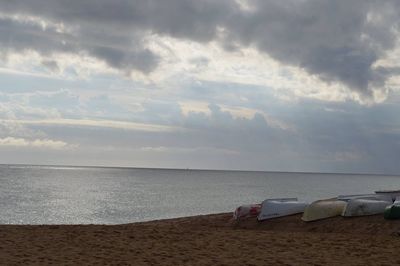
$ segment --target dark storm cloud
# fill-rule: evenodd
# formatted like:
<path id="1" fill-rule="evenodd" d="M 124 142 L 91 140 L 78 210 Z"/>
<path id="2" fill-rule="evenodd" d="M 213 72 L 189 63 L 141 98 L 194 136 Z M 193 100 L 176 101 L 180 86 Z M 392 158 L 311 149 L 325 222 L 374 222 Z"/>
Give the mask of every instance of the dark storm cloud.
<path id="1" fill-rule="evenodd" d="M 232 11 L 232 5 L 235 6 L 234 2 L 229 0 L 222 0 L 218 1 L 208 0 L 201 0 L 197 1 L 187 0 L 114 0 L 116 1 L 104 0 L 66 1 L 58 0 L 37 0 L 33 1 L 22 0 L 8 1 L 0 3 L 2 12 L 31 14 L 39 16 L 43 16 L 56 21 L 62 21 L 67 24 L 75 24 L 85 27 L 91 27 L 106 30 L 113 30 L 113 33 L 129 34 L 132 30 L 150 30 L 157 33 L 161 33 L 177 37 L 188 38 L 199 41 L 209 41 L 215 37 L 216 26 L 222 22 Z"/>
<path id="2" fill-rule="evenodd" d="M 252 1 L 253 5 L 251 11 L 243 12 L 229 23 L 230 30 L 227 41 L 236 41 L 246 45 L 252 44 L 279 61 L 292 65 L 298 66 L 328 82 L 339 81 L 356 90 L 365 93 L 369 92 L 369 86 L 383 86 L 385 78 L 391 74 L 387 70 L 385 74 L 380 70 L 373 68 L 373 64 L 389 49 L 393 48 L 396 39 L 397 29 L 399 24 L 397 3 L 388 1 L 343 0 L 275 1 L 261 0 L 259 1 Z"/>
<path id="3" fill-rule="evenodd" d="M 233 50 L 245 46 L 253 46 L 282 63 L 297 66 L 327 82 L 340 82 L 352 89 L 367 96 L 373 88 L 383 88 L 388 77 L 397 74 L 389 69 L 375 68 L 374 63 L 396 44 L 399 22 L 398 12 L 400 9 L 397 1 L 339 0 L 290 0 L 284 1 L 262 0 L 249 0 L 245 9 L 235 1 L 187 0 L 167 0 L 159 1 L 119 0 L 115 1 L 103 0 L 70 1 L 52 0 L 16 0 L 0 2 L 0 9 L 4 13 L 36 16 L 65 25 L 73 30 L 67 33 L 61 33 L 51 28 L 44 31 L 37 25 L 1 19 L 1 45 L 7 49 L 32 49 L 44 54 L 61 51 L 76 53 L 84 52 L 105 61 L 109 66 L 126 71 L 135 69 L 147 73 L 155 69 L 161 58 L 148 48 L 142 39 L 149 34 L 158 34 L 201 42 L 218 40 L 226 50 Z"/>
<path id="4" fill-rule="evenodd" d="M 0 44 L 3 49 L 17 51 L 34 50 L 46 55 L 54 51 L 61 50 L 68 52 L 72 51 L 76 49 L 74 44 L 70 42 L 67 44 L 63 44 L 62 40 L 70 36 L 60 34 L 53 29 L 48 29 L 45 31 L 38 25 L 18 22 L 9 18 L 0 18 Z"/>
<path id="5" fill-rule="evenodd" d="M 105 61 L 111 67 L 128 72 L 135 69 L 145 73 L 151 72 L 158 65 L 159 57 L 146 47 L 143 41 L 144 34 L 152 33 L 163 34 L 178 38 L 185 38 L 201 42 L 210 41 L 216 37 L 216 27 L 225 16 L 226 10 L 229 6 L 227 1 L 219 1 L 215 3 L 209 0 L 195 1 L 170 0 L 164 1 L 130 1 L 120 0 L 116 1 L 100 0 L 73 1 L 41 0 L 32 1 L 16 0 L 18 1 L 0 1 L 0 9 L 3 14 L 11 14 L 35 16 L 57 23 L 62 23 L 72 31 L 65 33 L 60 33 L 53 29 L 43 30 L 39 25 L 3 18 L 1 22 L 1 46 L 6 49 L 19 50 L 32 49 L 46 55 L 56 51 L 77 53 L 83 52 Z"/>
<path id="6" fill-rule="evenodd" d="M 45 56 L 50 56 L 60 52 L 77 54 L 83 52 L 104 61 L 112 67 L 129 72 L 134 69 L 147 73 L 154 69 L 157 64 L 158 57 L 150 51 L 140 46 L 136 47 L 129 47 L 132 42 L 132 37 L 125 37 L 115 36 L 111 34 L 100 36 L 94 36 L 94 30 L 89 34 L 85 33 L 90 29 L 84 29 L 78 32 L 73 33 L 61 32 L 53 27 L 48 27 L 44 28 L 39 24 L 23 22 L 8 18 L 0 18 L 0 45 L 3 49 L 3 52 L 21 52 L 33 50 Z M 49 66 L 46 62 L 53 62 L 53 66 L 58 63 L 53 60 L 44 60 L 44 66 Z M 112 40 L 119 42 L 114 44 Z"/>

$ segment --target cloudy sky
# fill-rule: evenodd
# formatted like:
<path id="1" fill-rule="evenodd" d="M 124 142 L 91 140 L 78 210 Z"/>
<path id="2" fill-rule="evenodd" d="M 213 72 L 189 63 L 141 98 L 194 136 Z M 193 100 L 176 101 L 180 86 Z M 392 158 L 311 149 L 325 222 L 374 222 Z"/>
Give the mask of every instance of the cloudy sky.
<path id="1" fill-rule="evenodd" d="M 3 0 L 0 4 L 0 163 L 88 165 L 301 171 L 381 173 L 400 174 L 400 44 L 400 2 L 395 0 L 370 1 L 365 0 L 130 0 Z"/>

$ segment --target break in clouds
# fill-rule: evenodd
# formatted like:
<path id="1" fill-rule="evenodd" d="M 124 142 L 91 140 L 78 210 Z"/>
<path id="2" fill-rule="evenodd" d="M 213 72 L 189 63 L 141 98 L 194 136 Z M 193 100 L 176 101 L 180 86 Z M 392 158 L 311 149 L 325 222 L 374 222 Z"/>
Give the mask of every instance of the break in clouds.
<path id="1" fill-rule="evenodd" d="M 104 62 L 110 67 L 125 73 L 136 71 L 147 74 L 155 70 L 164 58 L 146 44 L 148 36 L 157 35 L 203 43 L 215 41 L 227 51 L 237 51 L 246 47 L 253 47 L 285 65 L 297 67 L 327 83 L 340 83 L 352 91 L 364 97 L 372 97 L 375 90 L 386 92 L 386 81 L 399 73 L 399 68 L 379 63 L 388 53 L 395 48 L 398 37 L 400 2 L 388 0 L 380 1 L 356 0 L 291 0 L 283 1 L 261 0 L 218 0 L 159 0 L 119 0 L 113 1 L 103 0 L 67 1 L 57 0 L 16 0 L 0 2 L 0 45 L 5 61 L 8 53 L 17 53 L 34 51 L 45 57 L 56 58 L 59 53 L 93 57 Z M 57 68 L 57 61 L 43 61 L 47 68 Z"/>

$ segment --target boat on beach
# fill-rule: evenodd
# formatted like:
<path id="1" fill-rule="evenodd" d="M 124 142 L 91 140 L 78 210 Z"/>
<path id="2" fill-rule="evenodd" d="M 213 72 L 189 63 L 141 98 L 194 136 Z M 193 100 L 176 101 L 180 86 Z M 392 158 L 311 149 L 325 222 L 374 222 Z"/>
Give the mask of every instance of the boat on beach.
<path id="1" fill-rule="evenodd" d="M 384 211 L 384 218 L 387 219 L 400 219 L 400 197 L 397 197 L 395 201 L 392 205 L 386 207 Z"/>
<path id="2" fill-rule="evenodd" d="M 391 197 L 393 202 L 394 201 L 395 201 L 397 197 L 400 197 L 400 190 L 379 190 L 374 192 L 377 194 L 382 195 L 387 195 Z"/>
<path id="3" fill-rule="evenodd" d="M 306 222 L 324 219 L 341 215 L 343 211 L 347 204 L 347 202 L 343 200 L 339 200 L 336 198 L 331 199 L 319 200 L 313 202 L 305 208 L 303 215 L 301 219 Z"/>
<path id="4" fill-rule="evenodd" d="M 261 221 L 274 218 L 286 216 L 300 213 L 304 212 L 305 209 L 308 204 L 304 202 L 299 202 L 297 198 L 281 198 L 277 199 L 267 199 L 262 202 L 260 214 L 258 216 L 258 221 Z"/>
<path id="5" fill-rule="evenodd" d="M 249 217 L 257 217 L 257 221 L 261 221 L 301 213 L 303 214 L 301 219 L 306 222 L 324 219 L 337 216 L 342 216 L 347 217 L 372 215 L 384 213 L 386 219 L 400 219 L 400 190 L 381 190 L 374 193 L 364 194 L 358 194 L 340 195 L 334 198 L 319 200 L 315 201 L 310 204 L 303 202 L 299 202 L 297 198 L 278 198 L 266 199 L 260 204 L 245 205 L 238 207 L 234 213 L 234 219 L 239 219 Z M 393 201 L 394 199 L 397 199 L 394 204 Z"/>
<path id="6" fill-rule="evenodd" d="M 359 216 L 372 215 L 377 214 L 384 213 L 386 207 L 391 205 L 393 201 L 389 200 L 372 199 L 364 198 L 357 198 L 350 200 L 347 204 L 346 208 L 343 211 L 342 216 L 348 217 L 355 216 Z"/>
<path id="7" fill-rule="evenodd" d="M 340 195 L 336 198 L 339 200 L 345 201 L 347 202 L 354 199 L 371 199 L 388 201 L 392 201 L 392 196 L 388 194 L 354 194 L 350 195 Z"/>
<path id="8" fill-rule="evenodd" d="M 237 207 L 233 213 L 233 218 L 236 220 L 238 220 L 250 217 L 257 217 L 260 212 L 261 208 L 261 204 L 246 204 L 248 205 L 244 205 Z"/>

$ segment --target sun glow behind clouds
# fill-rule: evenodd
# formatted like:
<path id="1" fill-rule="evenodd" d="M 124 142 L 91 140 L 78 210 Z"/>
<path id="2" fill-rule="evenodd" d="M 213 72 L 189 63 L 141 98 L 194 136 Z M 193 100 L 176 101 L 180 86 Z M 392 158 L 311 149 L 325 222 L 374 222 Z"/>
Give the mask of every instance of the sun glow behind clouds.
<path id="1" fill-rule="evenodd" d="M 229 0 L 211 1 L 162 0 L 150 5 L 145 1 L 86 0 L 85 7 L 79 1 L 73 4 L 58 0 L 18 1 L 0 2 L 0 147 L 0 155 L 11 160 L 29 159 L 29 149 L 35 150 L 38 161 L 50 158 L 56 163 L 83 163 L 157 166 L 286 170 L 301 170 L 354 171 L 383 169 L 394 172 L 398 167 L 395 161 L 400 153 L 398 132 L 391 130 L 375 130 L 399 128 L 398 112 L 400 60 L 398 3 L 384 0 L 382 4 L 359 0 L 337 1 L 326 0 L 276 1 Z M 26 153 L 7 153 L 12 147 L 19 151 L 25 149 Z M 109 13 L 111 5 L 115 13 Z"/>
<path id="2" fill-rule="evenodd" d="M 294 98 L 312 98 L 325 101 L 335 101 L 342 102 L 346 100 L 353 100 L 363 103 L 367 100 L 359 97 L 361 96 L 348 90 L 344 85 L 336 83 L 326 83 L 314 76 L 311 76 L 307 73 L 303 69 L 282 64 L 254 48 L 242 48 L 236 51 L 226 51 L 220 44 L 213 42 L 204 44 L 154 35 L 147 40 L 150 48 L 160 54 L 164 59 L 156 70 L 149 75 L 150 80 L 161 87 L 167 87 L 171 89 L 181 86 L 185 80 L 193 80 L 216 82 L 229 82 L 246 85 L 261 86 L 275 91 L 277 95 L 289 95 Z"/>

